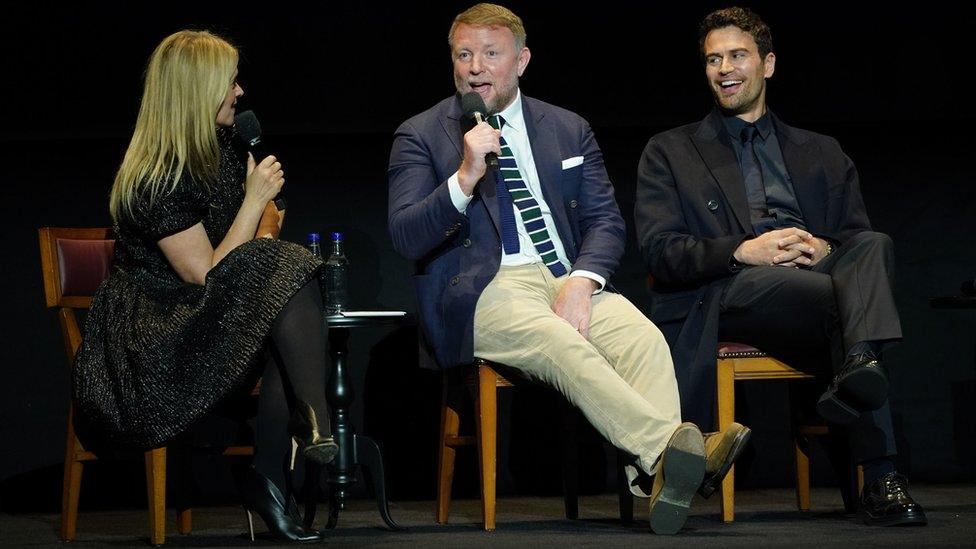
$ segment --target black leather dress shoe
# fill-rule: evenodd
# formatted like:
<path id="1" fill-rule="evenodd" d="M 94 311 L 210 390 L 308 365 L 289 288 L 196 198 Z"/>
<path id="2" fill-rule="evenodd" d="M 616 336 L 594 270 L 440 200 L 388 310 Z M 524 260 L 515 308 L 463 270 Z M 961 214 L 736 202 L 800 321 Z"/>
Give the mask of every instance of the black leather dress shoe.
<path id="1" fill-rule="evenodd" d="M 862 353 L 848 357 L 843 368 L 834 378 L 830 386 L 817 401 L 817 413 L 827 421 L 839 424 L 848 424 L 857 419 L 862 412 L 881 408 L 888 396 L 888 378 L 878 359 L 872 353 Z"/>
<path id="2" fill-rule="evenodd" d="M 921 505 L 915 502 L 908 492 L 908 481 L 904 476 L 896 472 L 891 472 L 864 488 L 860 501 L 859 513 L 865 524 L 886 526 L 905 525 L 927 525 L 927 520 Z"/>

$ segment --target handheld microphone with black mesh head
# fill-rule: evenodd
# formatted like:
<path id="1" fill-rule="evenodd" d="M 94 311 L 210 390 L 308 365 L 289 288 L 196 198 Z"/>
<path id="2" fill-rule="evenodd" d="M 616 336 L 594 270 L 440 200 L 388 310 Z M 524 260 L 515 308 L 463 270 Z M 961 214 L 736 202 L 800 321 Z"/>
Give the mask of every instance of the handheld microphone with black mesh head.
<path id="1" fill-rule="evenodd" d="M 235 115 L 235 125 L 238 135 L 247 148 L 253 155 L 256 163 L 260 163 L 268 154 L 264 147 L 262 140 L 262 132 L 261 125 L 253 111 L 248 110 Z"/>
<path id="2" fill-rule="evenodd" d="M 487 111 L 484 101 L 478 93 L 472 91 L 461 96 L 461 106 L 465 117 L 474 118 L 476 122 L 481 123 Z M 485 161 L 489 169 L 495 170 L 499 169 L 497 154 L 493 152 L 490 152 L 485 155 Z"/>

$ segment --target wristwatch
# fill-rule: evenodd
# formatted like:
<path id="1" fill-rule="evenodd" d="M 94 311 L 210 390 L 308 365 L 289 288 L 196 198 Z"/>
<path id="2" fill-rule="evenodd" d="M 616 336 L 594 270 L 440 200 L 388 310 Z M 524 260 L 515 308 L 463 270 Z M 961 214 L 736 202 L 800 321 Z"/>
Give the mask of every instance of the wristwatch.
<path id="1" fill-rule="evenodd" d="M 737 261 L 733 255 L 729 260 L 729 271 L 732 273 L 736 273 L 742 270 L 745 265 Z"/>

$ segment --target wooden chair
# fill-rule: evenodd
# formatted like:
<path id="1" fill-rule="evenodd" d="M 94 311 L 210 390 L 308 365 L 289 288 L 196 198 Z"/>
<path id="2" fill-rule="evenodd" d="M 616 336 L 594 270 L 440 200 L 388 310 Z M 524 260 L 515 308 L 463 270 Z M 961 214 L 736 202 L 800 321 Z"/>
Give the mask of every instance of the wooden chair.
<path id="1" fill-rule="evenodd" d="M 82 338 L 76 311 L 90 308 L 93 295 L 102 281 L 109 275 L 115 243 L 110 228 L 40 228 L 39 238 L 46 304 L 48 308 L 57 307 L 69 368 L 73 366 Z M 77 515 L 84 461 L 96 460 L 97 456 L 83 447 L 73 429 L 73 405 L 69 403 L 63 484 L 60 538 L 65 541 L 74 540 L 76 533 Z M 167 452 L 165 446 L 144 452 L 149 514 L 149 539 L 154 546 L 165 543 L 166 476 Z M 188 507 L 177 510 L 178 531 L 182 534 L 190 534 L 192 527 L 192 510 Z M 224 455 L 252 455 L 252 446 L 236 446 L 225 449 Z"/>
<path id="2" fill-rule="evenodd" d="M 499 367 L 481 359 L 476 359 L 472 373 L 465 378 L 465 384 L 474 390 L 477 436 L 460 436 L 459 401 L 452 392 L 456 385 L 453 381 L 449 372 L 445 371 L 442 392 L 441 424 L 438 463 L 438 480 L 436 522 L 440 524 L 448 523 L 456 448 L 462 446 L 475 446 L 478 452 L 482 508 L 483 530 L 490 531 L 495 529 L 497 453 L 497 389 L 513 387 L 513 383 L 499 373 Z M 565 508 L 567 519 L 578 519 L 578 491 L 576 485 L 577 469 L 575 465 L 575 421 L 567 416 L 576 412 L 566 403 L 563 412 L 563 438 L 564 454 L 574 454 L 563 467 Z M 630 522 L 633 516 L 633 502 L 625 479 L 619 484 L 621 521 Z"/>
<path id="3" fill-rule="evenodd" d="M 791 367 L 756 348 L 744 344 L 723 342 L 718 344 L 717 361 L 717 422 L 719 431 L 723 431 L 734 421 L 735 399 L 734 382 L 749 380 L 807 380 L 816 377 Z M 810 510 L 809 437 L 826 435 L 830 432 L 825 425 L 811 426 L 794 426 L 794 448 L 797 506 L 800 511 Z M 722 482 L 720 506 L 724 522 L 734 522 L 734 465 Z M 857 466 L 856 481 L 858 494 L 863 487 L 863 471 Z"/>

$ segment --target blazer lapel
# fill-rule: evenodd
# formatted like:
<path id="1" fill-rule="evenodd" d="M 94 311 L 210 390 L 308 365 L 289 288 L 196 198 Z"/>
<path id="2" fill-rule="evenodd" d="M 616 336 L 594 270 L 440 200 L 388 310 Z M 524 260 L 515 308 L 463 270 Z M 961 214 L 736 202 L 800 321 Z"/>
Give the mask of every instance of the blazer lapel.
<path id="1" fill-rule="evenodd" d="M 552 214 L 558 234 L 567 254 L 572 256 L 567 259 L 575 261 L 575 251 L 566 246 L 572 242 L 569 220 L 563 204 L 562 191 L 560 187 L 562 150 L 553 126 L 545 120 L 545 112 L 541 111 L 537 112 L 532 109 L 527 98 L 523 95 L 522 100 L 523 116 L 531 150 L 544 199 Z"/>
<path id="2" fill-rule="evenodd" d="M 815 144 L 804 135 L 785 124 L 773 114 L 773 119 L 779 139 L 784 161 L 800 208 L 800 212 L 808 230 L 816 231 L 825 229 L 826 219 L 825 203 L 823 198 L 827 195 L 826 182 L 822 173 L 822 166 L 817 160 L 819 151 Z"/>
<path id="3" fill-rule="evenodd" d="M 730 205 L 742 231 L 749 233 L 753 232 L 750 214 L 740 167 L 726 133 L 719 113 L 713 110 L 701 123 L 698 130 L 692 137 L 694 144 L 713 177 L 714 177 Z"/>
<path id="4" fill-rule="evenodd" d="M 464 131 L 462 128 L 462 114 L 459 101 L 456 97 L 454 102 L 451 104 L 446 113 L 440 120 L 441 125 L 445 133 L 457 152 L 459 160 L 463 159 L 463 137 Z"/>

